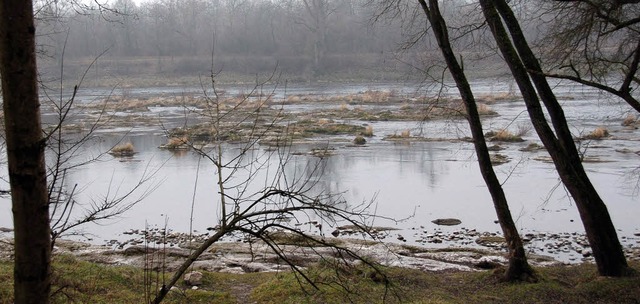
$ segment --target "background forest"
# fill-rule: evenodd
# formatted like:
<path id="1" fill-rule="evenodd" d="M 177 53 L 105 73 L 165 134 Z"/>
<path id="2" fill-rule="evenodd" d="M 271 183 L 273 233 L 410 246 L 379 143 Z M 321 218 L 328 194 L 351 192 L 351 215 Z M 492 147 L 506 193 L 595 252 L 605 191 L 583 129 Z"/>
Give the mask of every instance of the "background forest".
<path id="1" fill-rule="evenodd" d="M 83 72 L 95 58 L 99 58 L 88 76 L 106 79 L 113 76 L 159 75 L 168 76 L 196 76 L 210 73 L 213 60 L 217 69 L 238 75 L 250 75 L 273 72 L 276 68 L 291 81 L 334 80 L 349 80 L 386 81 L 409 77 L 423 77 L 422 73 L 415 73 L 415 68 L 421 69 L 433 64 L 439 54 L 437 48 L 424 34 L 424 20 L 410 15 L 416 13 L 407 11 L 408 16 L 378 16 L 379 8 L 365 0 L 336 1 L 332 0 L 288 0 L 282 1 L 260 0 L 151 0 L 138 5 L 130 0 L 117 0 L 107 8 L 92 2 L 88 5 L 62 1 L 39 3 L 40 9 L 36 10 L 39 52 L 44 55 L 40 62 L 40 69 L 45 77 L 58 78 L 63 62 L 65 75 L 74 77 Z M 461 10 L 475 11 L 471 5 L 460 5 L 459 1 L 447 1 L 442 9 L 445 14 L 450 13 L 451 21 L 469 22 L 469 16 L 461 15 Z M 479 52 L 484 54 L 487 48 L 471 34 L 456 40 L 465 45 L 465 52 Z M 487 57 L 472 55 L 482 59 L 485 67 L 489 61 Z M 487 74 L 492 69 L 483 69 Z M 421 47 L 408 47 L 417 44 Z"/>

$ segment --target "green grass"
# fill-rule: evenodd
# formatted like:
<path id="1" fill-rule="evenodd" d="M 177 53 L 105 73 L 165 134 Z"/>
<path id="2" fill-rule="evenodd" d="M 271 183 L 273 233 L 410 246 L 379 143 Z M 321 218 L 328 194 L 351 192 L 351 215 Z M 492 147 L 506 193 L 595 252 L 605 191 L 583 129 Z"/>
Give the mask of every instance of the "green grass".
<path id="1" fill-rule="evenodd" d="M 142 269 L 131 267 L 101 265 L 79 260 L 71 256 L 62 255 L 55 258 L 52 267 L 53 274 L 52 279 L 52 303 L 144 303 L 145 299 L 144 292 L 144 273 Z M 224 279 L 220 278 L 220 274 L 207 273 L 203 279 L 204 285 L 200 290 L 191 290 L 180 284 L 181 292 L 171 292 L 163 303 L 237 303 L 236 297 L 226 290 L 230 287 L 227 285 L 234 281 L 233 275 L 225 274 Z M 12 270 L 13 264 L 3 261 L 0 265 L 0 279 L 6 284 L 0 284 L 0 303 L 11 303 L 13 299 L 12 281 L 13 275 Z M 245 276 L 242 280 L 252 281 L 251 276 Z M 257 285 L 260 281 L 253 279 L 253 284 Z M 168 281 L 170 273 L 165 276 Z M 151 288 L 156 291 L 156 285 Z"/>
<path id="2" fill-rule="evenodd" d="M 597 276 L 595 265 L 581 265 L 543 268 L 537 269 L 540 282 L 534 284 L 528 283 L 504 283 L 499 281 L 497 276 L 491 271 L 474 272 L 430 273 L 414 270 L 391 268 L 385 269 L 391 283 L 387 285 L 379 280 L 373 280 L 366 270 L 336 271 L 330 268 L 314 268 L 310 273 L 310 277 L 319 283 L 320 290 L 314 290 L 306 283 L 301 284 L 308 289 L 306 293 L 300 289 L 298 281 L 293 274 L 283 275 L 272 281 L 266 282 L 254 290 L 253 299 L 259 303 L 342 303 L 346 302 L 361 303 L 547 303 L 638 303 L 640 299 L 640 277 L 620 278 L 604 278 Z M 632 264 L 637 270 L 640 265 L 636 262 Z M 346 293 L 347 289 L 358 292 Z"/>
<path id="3" fill-rule="evenodd" d="M 197 290 L 190 290 L 180 282 L 180 292 L 172 292 L 164 303 L 244 303 L 254 301 L 258 303 L 403 303 L 632 303 L 640 302 L 640 276 L 621 278 L 606 278 L 598 276 L 594 265 L 586 265 L 536 268 L 539 283 L 502 283 L 494 271 L 464 272 L 446 272 L 436 273 L 417 270 L 396 268 L 384 268 L 384 276 L 365 266 L 337 266 L 327 260 L 307 269 L 305 273 L 320 289 L 315 289 L 300 277 L 289 272 L 238 274 L 204 272 L 203 285 Z M 74 257 L 62 255 L 55 258 L 53 265 L 52 303 L 144 303 L 143 270 L 134 267 L 100 265 L 80 260 Z M 0 262 L 0 280 L 5 283 L 0 285 L 0 303 L 12 303 L 12 263 Z M 640 269 L 640 262 L 631 262 L 632 268 Z"/>

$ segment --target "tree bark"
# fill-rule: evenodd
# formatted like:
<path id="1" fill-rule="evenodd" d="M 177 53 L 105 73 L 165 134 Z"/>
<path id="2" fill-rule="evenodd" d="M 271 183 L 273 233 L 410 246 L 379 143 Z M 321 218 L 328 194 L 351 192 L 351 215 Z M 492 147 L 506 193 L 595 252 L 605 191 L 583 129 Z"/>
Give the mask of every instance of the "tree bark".
<path id="1" fill-rule="evenodd" d="M 0 69 L 3 91 L 7 153 L 13 215 L 15 256 L 14 267 L 14 291 L 15 303 L 48 303 L 50 290 L 50 260 L 51 254 L 49 210 L 44 153 L 45 142 L 42 135 L 39 105 L 35 48 L 35 31 L 32 0 L 5 0 L 0 3 Z"/>
<path id="2" fill-rule="evenodd" d="M 441 51 L 462 98 L 467 112 L 467 118 L 471 131 L 479 166 L 486 185 L 490 192 L 501 228 L 508 245 L 509 255 L 509 264 L 504 277 L 505 281 L 536 281 L 533 271 L 528 263 L 522 242 L 512 217 L 505 194 L 492 166 L 480 118 L 473 93 L 462 67 L 458 62 L 451 46 L 446 23 L 440 12 L 437 0 L 430 0 L 428 5 L 425 0 L 419 0 L 424 12 L 428 19 Z"/>
<path id="3" fill-rule="evenodd" d="M 572 137 L 562 108 L 543 75 L 537 59 L 528 45 L 510 8 L 504 0 L 480 0 L 481 7 L 500 50 L 510 68 L 523 96 L 531 120 L 535 129 L 550 155 L 563 183 L 575 201 L 597 264 L 600 275 L 611 276 L 621 276 L 629 273 L 628 265 L 606 206 L 590 181 L 582 165 L 580 157 Z M 548 124 L 540 103 L 541 98 L 553 123 L 553 131 Z M 510 38 L 503 25 L 503 20 L 511 33 Z"/>

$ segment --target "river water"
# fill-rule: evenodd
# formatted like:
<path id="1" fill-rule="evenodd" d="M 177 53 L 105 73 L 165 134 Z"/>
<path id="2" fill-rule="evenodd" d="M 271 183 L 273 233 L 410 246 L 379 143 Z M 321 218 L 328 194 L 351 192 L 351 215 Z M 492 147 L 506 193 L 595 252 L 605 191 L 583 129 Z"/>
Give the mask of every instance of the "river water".
<path id="1" fill-rule="evenodd" d="M 352 122 L 372 125 L 375 135 L 365 147 L 354 147 L 336 137 L 319 138 L 315 143 L 294 146 L 287 170 L 288 174 L 302 176 L 303 169 L 321 165 L 323 174 L 310 177 L 316 184 L 316 191 L 341 194 L 341 198 L 349 204 L 371 203 L 370 212 L 381 216 L 371 219 L 374 225 L 397 228 L 393 235 L 401 235 L 410 244 L 425 234 L 441 231 L 452 232 L 463 228 L 491 232 L 499 231 L 489 194 L 480 175 L 472 144 L 460 141 L 447 141 L 402 143 L 381 140 L 386 134 L 397 134 L 405 130 L 428 137 L 454 139 L 470 135 L 465 121 L 442 120 L 422 122 Z M 216 225 L 219 213 L 215 168 L 210 162 L 189 151 L 175 152 L 158 149 L 167 139 L 159 128 L 102 129 L 101 138 L 83 153 L 94 155 L 107 150 L 123 138 L 133 143 L 138 153 L 133 158 L 124 160 L 106 155 L 99 161 L 90 163 L 71 172 L 68 185 L 78 184 L 77 200 L 85 204 L 125 194 L 144 176 L 154 175 L 129 198 L 144 198 L 116 220 L 82 226 L 82 232 L 98 243 L 113 239 L 127 239 L 123 231 L 165 226 L 175 231 L 187 232 L 192 224 L 194 230 L 201 231 Z M 625 246 L 638 246 L 640 203 L 638 196 L 639 156 L 634 153 L 616 152 L 621 150 L 640 151 L 640 131 L 621 127 L 621 121 L 631 111 L 628 106 L 595 91 L 559 83 L 555 89 L 562 103 L 575 135 L 585 134 L 597 127 L 606 127 L 613 136 L 608 139 L 580 143 L 580 149 L 589 157 L 600 161 L 585 164 L 588 174 L 607 204 L 614 223 Z M 522 233 L 582 233 L 583 229 L 575 206 L 560 183 L 552 164 L 538 159 L 546 152 L 523 152 L 519 150 L 531 143 L 540 143 L 532 130 L 524 136 L 525 143 L 500 144 L 506 149 L 499 152 L 512 160 L 495 168 L 503 184 L 516 224 Z M 371 90 L 393 90 L 405 95 L 422 94 L 429 88 L 418 89 L 414 84 L 378 84 L 374 85 L 337 85 L 280 87 L 275 90 L 276 97 L 286 94 L 341 94 Z M 519 127 L 526 128 L 528 119 L 521 101 L 492 103 L 491 108 L 501 115 L 483 119 L 484 130 Z M 198 94 L 198 88 L 144 88 L 112 93 L 136 96 Z M 510 85 L 494 81 L 473 82 L 475 94 L 495 94 L 510 91 Z M 11 227 L 10 201 L 5 198 L 0 203 L 0 226 Z M 332 147 L 335 155 L 322 159 L 305 153 L 317 147 Z M 87 100 L 103 97 L 113 92 L 94 89 L 81 91 L 78 96 Z M 435 225 L 431 221 L 440 218 L 456 218 L 462 220 L 462 225 L 449 227 Z M 181 109 L 153 108 L 150 115 L 172 116 Z M 271 176 L 261 173 L 249 190 L 258 191 Z M 239 147 L 230 145 L 224 147 L 226 157 L 232 157 Z M 256 146 L 255 155 L 263 154 L 268 147 Z M 247 89 L 231 87 L 227 91 L 234 93 L 242 92 Z M 305 111 L 292 105 L 286 111 Z M 318 105 L 307 105 L 316 110 Z M 237 181 L 244 177 L 240 172 Z"/>

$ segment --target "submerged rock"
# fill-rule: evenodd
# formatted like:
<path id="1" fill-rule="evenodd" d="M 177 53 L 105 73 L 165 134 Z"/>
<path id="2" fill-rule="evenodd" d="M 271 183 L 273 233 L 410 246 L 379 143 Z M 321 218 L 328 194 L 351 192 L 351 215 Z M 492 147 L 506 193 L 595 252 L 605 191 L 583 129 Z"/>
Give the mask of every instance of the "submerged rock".
<path id="1" fill-rule="evenodd" d="M 495 152 L 505 150 L 505 148 L 501 146 L 497 145 L 495 145 L 488 147 L 489 152 L 490 151 L 494 151 Z"/>
<path id="2" fill-rule="evenodd" d="M 498 154 L 491 154 L 490 156 L 490 160 L 493 166 L 504 164 L 509 162 L 511 160 L 506 155 Z"/>
<path id="3" fill-rule="evenodd" d="M 436 219 L 431 222 L 437 225 L 452 226 L 458 225 L 462 223 L 461 220 L 453 218 L 445 218 L 443 219 Z"/>
<path id="4" fill-rule="evenodd" d="M 479 245 L 489 247 L 500 247 L 506 244 L 506 241 L 504 237 L 498 236 L 482 236 L 478 238 L 474 241 Z"/>
<path id="5" fill-rule="evenodd" d="M 519 151 L 526 152 L 533 152 L 546 149 L 542 146 L 536 143 L 531 143 L 526 147 L 520 148 Z"/>
<path id="6" fill-rule="evenodd" d="M 367 141 L 366 140 L 363 136 L 357 136 L 353 141 L 354 144 L 357 145 L 365 145 Z"/>

